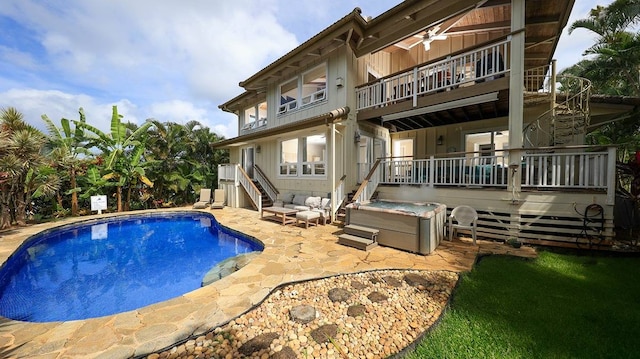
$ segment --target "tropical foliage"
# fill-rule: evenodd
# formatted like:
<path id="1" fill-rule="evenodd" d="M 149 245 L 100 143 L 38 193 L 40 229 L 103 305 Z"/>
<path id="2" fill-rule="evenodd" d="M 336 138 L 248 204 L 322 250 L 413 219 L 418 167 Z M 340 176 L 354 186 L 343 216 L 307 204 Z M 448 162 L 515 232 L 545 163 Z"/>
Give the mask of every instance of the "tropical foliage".
<path id="1" fill-rule="evenodd" d="M 570 34 L 577 29 L 585 29 L 597 35 L 595 43 L 585 51 L 584 55 L 588 57 L 563 72 L 587 78 L 592 81 L 594 94 L 617 96 L 640 96 L 640 34 L 633 28 L 640 22 L 640 0 L 617 0 L 607 6 L 598 6 L 591 10 L 588 18 L 575 21 L 569 28 Z M 630 117 L 624 120 L 612 122 L 603 126 L 589 135 L 588 140 L 592 144 L 619 144 L 618 158 L 621 162 L 629 159 L 629 155 L 640 148 L 640 122 L 636 113 Z"/>
<path id="2" fill-rule="evenodd" d="M 89 209 L 91 195 L 106 194 L 114 210 L 120 211 L 152 207 L 163 204 L 179 205 L 193 202 L 196 193 L 203 187 L 213 188 L 217 182 L 217 164 L 229 161 L 226 151 L 212 149 L 210 144 L 223 139 L 195 121 L 183 125 L 171 122 L 165 123 L 155 120 L 149 120 L 140 125 L 124 122 L 115 105 L 112 110 L 109 132 L 105 132 L 87 121 L 84 111 L 80 107 L 78 120 L 60 119 L 58 126 L 45 113 L 42 117 L 48 132 L 48 136 L 27 124 L 18 110 L 10 107 L 0 111 L 0 230 L 13 224 L 22 225 L 26 223 L 29 215 L 48 216 L 80 215 Z"/>
<path id="3" fill-rule="evenodd" d="M 19 225 L 27 224 L 27 206 L 36 190 L 43 194 L 52 192 L 57 189 L 57 181 L 55 175 L 33 175 L 40 172 L 41 167 L 46 168 L 45 158 L 42 153 L 45 142 L 45 137 L 40 131 L 29 125 L 23 119 L 23 115 L 16 108 L 11 107 L 0 110 L 0 229 L 8 228 L 13 221 Z"/>

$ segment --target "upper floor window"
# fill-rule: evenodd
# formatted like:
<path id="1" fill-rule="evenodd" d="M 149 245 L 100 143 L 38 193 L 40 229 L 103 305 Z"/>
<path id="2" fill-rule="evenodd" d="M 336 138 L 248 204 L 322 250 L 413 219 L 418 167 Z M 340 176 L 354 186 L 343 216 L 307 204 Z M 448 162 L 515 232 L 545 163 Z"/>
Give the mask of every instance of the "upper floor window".
<path id="1" fill-rule="evenodd" d="M 280 86 L 280 106 L 278 112 L 278 114 L 293 110 L 297 108 L 298 90 L 298 79 L 296 78 L 285 83 Z"/>
<path id="2" fill-rule="evenodd" d="M 244 123 L 242 128 L 243 130 L 254 129 L 259 127 L 266 126 L 267 122 L 267 102 L 263 102 L 244 110 Z"/>
<path id="3" fill-rule="evenodd" d="M 326 69 L 324 65 L 321 65 L 302 75 L 302 106 L 307 105 L 324 99 L 326 95 L 326 83 L 327 85 Z"/>
<path id="4" fill-rule="evenodd" d="M 290 80 L 280 85 L 279 89 L 280 99 L 280 104 L 278 110 L 278 114 L 289 112 L 301 107 L 309 105 L 325 99 L 326 98 L 327 76 L 326 64 L 323 64 L 304 73 L 300 76 Z"/>

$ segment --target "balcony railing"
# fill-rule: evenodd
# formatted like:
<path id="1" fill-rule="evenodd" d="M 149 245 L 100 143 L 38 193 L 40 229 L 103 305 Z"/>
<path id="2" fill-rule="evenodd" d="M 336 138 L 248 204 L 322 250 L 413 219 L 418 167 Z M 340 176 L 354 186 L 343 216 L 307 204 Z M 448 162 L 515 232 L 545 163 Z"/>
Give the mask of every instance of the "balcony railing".
<path id="1" fill-rule="evenodd" d="M 414 99 L 414 107 L 417 101 L 417 97 L 479 82 L 487 81 L 498 77 L 502 77 L 510 71 L 509 51 L 510 41 L 509 37 L 500 41 L 434 62 L 415 67 L 405 72 L 382 78 L 375 82 L 356 88 L 356 110 L 385 106 L 406 99 Z"/>

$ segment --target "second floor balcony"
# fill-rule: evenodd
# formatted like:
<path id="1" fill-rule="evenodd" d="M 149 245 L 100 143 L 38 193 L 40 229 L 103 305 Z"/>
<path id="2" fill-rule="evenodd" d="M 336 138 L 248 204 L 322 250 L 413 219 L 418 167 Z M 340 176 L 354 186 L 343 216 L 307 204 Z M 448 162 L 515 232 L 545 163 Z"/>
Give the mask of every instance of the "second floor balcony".
<path id="1" fill-rule="evenodd" d="M 439 93 L 505 77 L 510 71 L 509 47 L 512 40 L 508 37 L 500 41 L 467 51 L 456 53 L 436 61 L 414 67 L 400 73 L 394 74 L 356 88 L 356 107 L 358 111 L 388 106 L 407 100 L 411 100 L 414 107 L 418 105 L 418 98 L 426 95 Z"/>

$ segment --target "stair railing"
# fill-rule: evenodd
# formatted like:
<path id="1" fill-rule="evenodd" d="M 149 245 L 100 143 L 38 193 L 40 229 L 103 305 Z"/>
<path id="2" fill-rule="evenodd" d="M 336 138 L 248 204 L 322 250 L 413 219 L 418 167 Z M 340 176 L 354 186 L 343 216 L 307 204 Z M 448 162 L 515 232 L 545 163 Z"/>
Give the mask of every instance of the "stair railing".
<path id="1" fill-rule="evenodd" d="M 332 207 L 333 209 L 331 216 L 332 217 L 332 221 L 335 221 L 335 217 L 345 200 L 345 180 L 347 176 L 345 175 L 344 174 L 336 184 L 334 188 L 336 201 L 335 206 Z"/>
<path id="2" fill-rule="evenodd" d="M 555 101 L 550 109 L 542 114 L 535 120 L 527 125 L 523 130 L 525 148 L 564 145 L 575 143 L 575 137 L 585 133 L 590 119 L 589 102 L 591 87 L 591 82 L 587 79 L 570 75 L 556 75 L 556 82 L 552 83 L 552 76 L 549 72 L 549 65 L 527 70 L 525 74 L 525 87 L 528 93 L 550 93 L 555 90 Z"/>
<path id="3" fill-rule="evenodd" d="M 240 183 L 247 193 L 252 201 L 252 205 L 261 213 L 262 207 L 262 196 L 260 191 L 255 185 L 251 179 L 240 165 L 237 165 L 237 173 L 239 174 L 237 177 L 238 182 Z"/>
<path id="4" fill-rule="evenodd" d="M 360 203 L 370 200 L 378 186 L 380 180 L 379 179 L 378 167 L 382 159 L 378 158 L 356 192 L 353 197 L 353 201 Z"/>
<path id="5" fill-rule="evenodd" d="M 265 173 L 261 169 L 258 165 L 254 164 L 254 174 L 257 181 L 261 185 L 264 190 L 266 194 L 272 202 L 275 202 L 279 192 L 275 186 L 271 183 Z"/>

